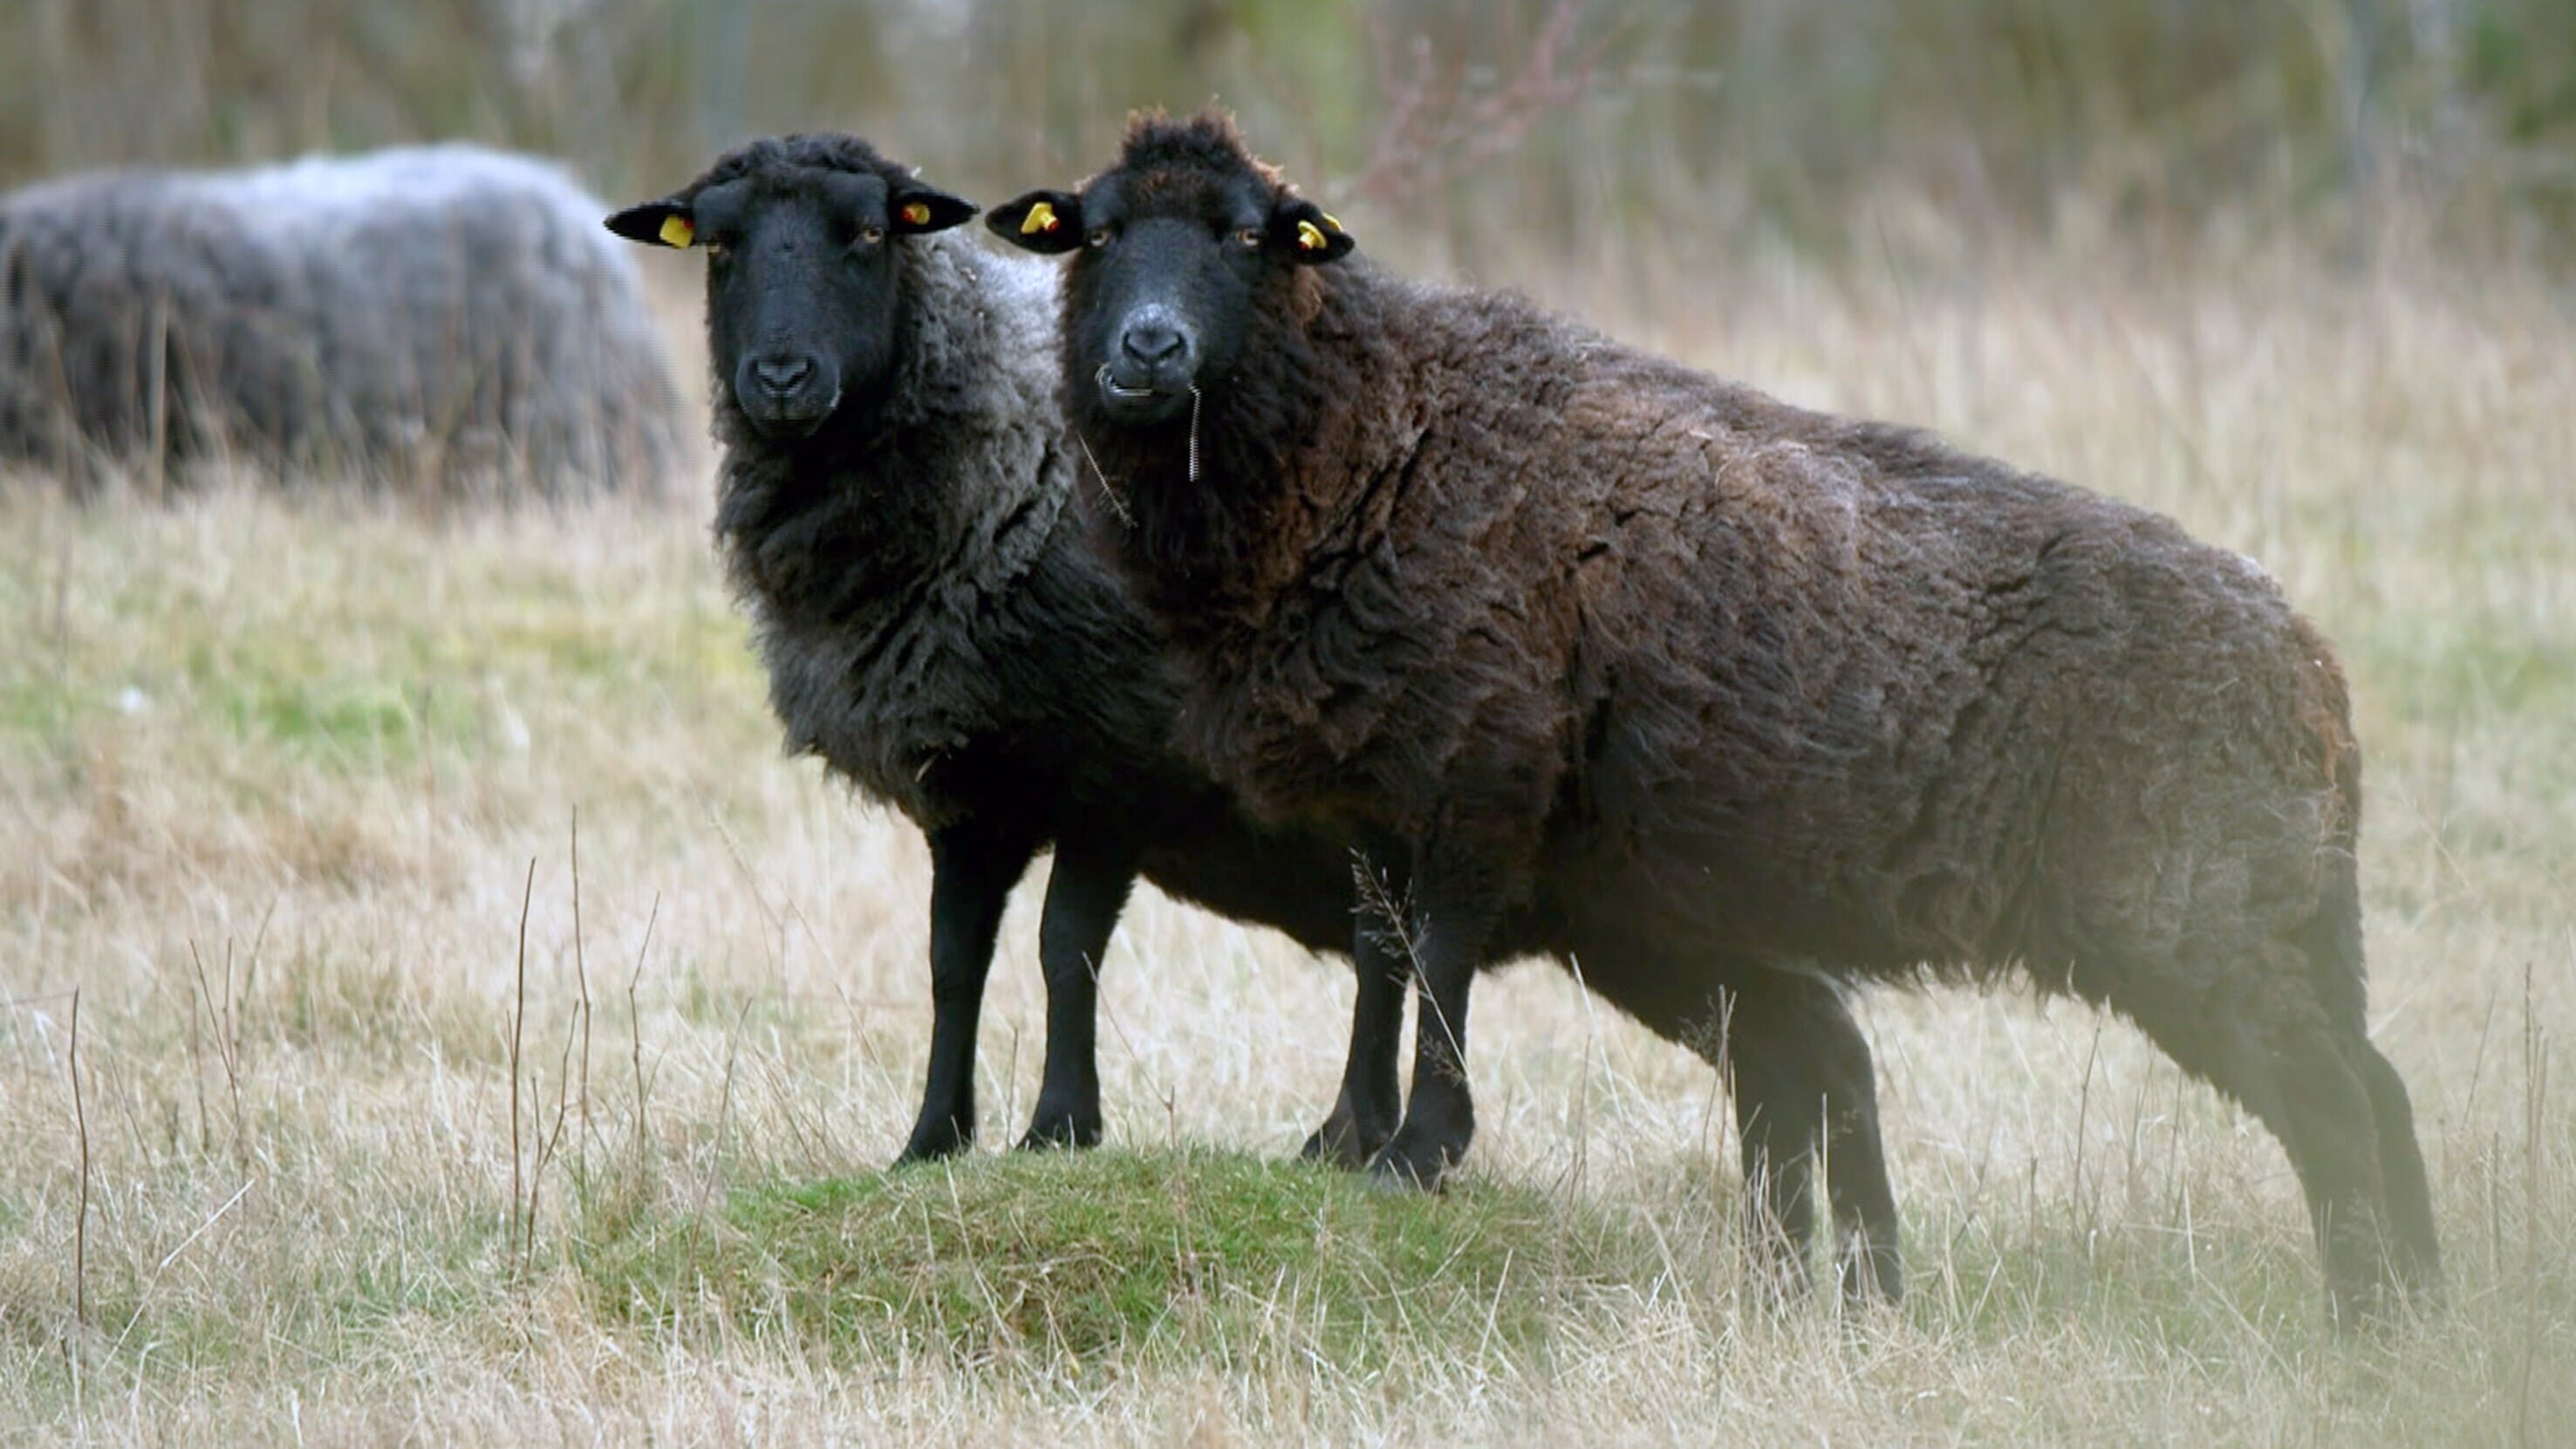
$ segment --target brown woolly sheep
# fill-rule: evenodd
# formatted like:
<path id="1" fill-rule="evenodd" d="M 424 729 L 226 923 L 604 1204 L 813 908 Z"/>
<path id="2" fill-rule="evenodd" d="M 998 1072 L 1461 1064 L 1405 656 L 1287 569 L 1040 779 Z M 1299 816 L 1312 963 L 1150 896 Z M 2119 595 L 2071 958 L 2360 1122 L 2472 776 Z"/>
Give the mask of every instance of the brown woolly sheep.
<path id="1" fill-rule="evenodd" d="M 918 824 L 930 839 L 932 1040 L 921 1108 L 903 1160 L 955 1154 L 973 1138 L 976 1027 L 1003 902 L 1041 847 L 1054 845 L 1038 945 L 1048 996 L 1044 1078 L 1024 1144 L 1090 1145 L 1101 1136 L 1095 995 L 1098 960 L 1137 876 L 1234 918 L 1273 925 L 1317 951 L 1346 951 L 1354 933 L 1348 851 L 1336 839 L 1249 822 L 1222 788 L 1170 748 L 1179 700 L 1155 628 L 1090 537 L 1104 526 L 1053 398 L 1057 349 L 1049 268 L 1021 256 L 987 254 L 953 227 L 974 212 L 851 135 L 800 135 L 747 142 L 680 190 L 607 219 L 619 236 L 704 254 L 715 430 L 723 451 L 715 531 L 730 577 L 753 615 L 774 707 L 791 745 Z M 1896 1292 L 1895 1211 L 1880 1156 L 1868 1049 L 1840 996 L 1825 982 L 1788 979 L 1745 994 L 1733 1017 L 1747 1035 L 1744 1150 L 1756 1164 L 1777 1159 L 1776 1216 L 1804 1229 L 1808 1159 L 1829 1148 L 1829 1197 L 1869 1272 L 1846 1276 L 1846 1291 Z M 1515 920 L 1495 937 L 1498 957 L 1543 949 L 1542 921 Z M 1363 1102 L 1392 1101 L 1394 1062 L 1389 1038 Z M 1392 1022 L 1394 1005 L 1371 993 L 1362 989 L 1362 1018 Z M 1380 1142 L 1395 1126 L 1391 1109 L 1353 1129 Z M 1821 1103 L 1837 1104 L 1830 1142 Z"/>
<path id="2" fill-rule="evenodd" d="M 992 230 L 1032 251 L 1076 253 L 1064 283 L 1063 403 L 1134 516 L 1124 556 L 1192 673 L 1181 742 L 1266 818 L 1370 842 L 1403 885 L 1421 1009 L 1410 1105 L 1376 1170 L 1436 1185 L 1474 1130 L 1464 1066 L 1469 984 L 1497 920 L 1527 908 L 1560 919 L 1589 986 L 1666 1035 L 1693 1036 L 1731 993 L 1812 970 L 1845 980 L 1996 977 L 2012 972 L 2126 1014 L 2178 1062 L 2248 1107 L 2284 1144 L 2306 1190 L 2338 1320 L 2384 1308 L 2388 1284 L 2433 1291 L 2439 1254 L 2406 1088 L 2367 1037 L 2355 855 L 2360 773 L 2341 673 L 2325 641 L 2251 561 L 2195 542 L 2164 517 L 1952 450 L 1916 431 L 1813 414 L 1618 344 L 1509 295 L 1418 285 L 1342 259 L 1348 234 L 1247 152 L 1225 118 L 1140 119 L 1115 164 L 1073 192 L 1037 191 L 991 213 Z M 1360 1023 L 1352 1081 L 1395 1040 L 1386 1023 Z"/>

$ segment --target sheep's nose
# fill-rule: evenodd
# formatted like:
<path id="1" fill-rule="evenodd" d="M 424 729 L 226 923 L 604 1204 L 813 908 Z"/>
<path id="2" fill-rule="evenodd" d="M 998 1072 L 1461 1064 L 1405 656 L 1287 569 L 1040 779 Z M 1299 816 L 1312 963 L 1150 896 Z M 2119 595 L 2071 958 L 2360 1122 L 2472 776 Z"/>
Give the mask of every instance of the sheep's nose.
<path id="1" fill-rule="evenodd" d="M 752 365 L 753 379 L 760 389 L 776 398 L 792 397 L 813 377 L 816 367 L 813 358 L 803 354 L 774 354 L 756 358 Z"/>
<path id="2" fill-rule="evenodd" d="M 1179 359 L 1185 348 L 1185 339 L 1177 329 L 1156 323 L 1142 323 L 1125 328 L 1121 337 L 1121 347 L 1127 358 L 1140 366 L 1155 368 Z"/>

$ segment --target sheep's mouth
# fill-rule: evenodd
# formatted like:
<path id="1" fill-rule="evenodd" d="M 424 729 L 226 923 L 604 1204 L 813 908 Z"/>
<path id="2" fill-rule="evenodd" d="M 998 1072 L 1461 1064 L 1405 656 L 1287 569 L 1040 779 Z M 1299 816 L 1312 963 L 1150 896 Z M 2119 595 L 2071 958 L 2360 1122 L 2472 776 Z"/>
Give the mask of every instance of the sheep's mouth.
<path id="1" fill-rule="evenodd" d="M 1104 363 L 1095 372 L 1095 383 L 1105 411 L 1111 416 L 1125 422 L 1151 422 L 1171 414 L 1192 389 L 1185 377 L 1168 386 L 1161 377 L 1151 376 L 1142 381 L 1121 380 L 1114 365 Z"/>
<path id="2" fill-rule="evenodd" d="M 763 406 L 744 406 L 744 414 L 763 437 L 778 441 L 798 441 L 815 433 L 838 407 L 842 396 L 836 389 L 809 399 L 800 399 L 792 403 L 776 403 Z"/>

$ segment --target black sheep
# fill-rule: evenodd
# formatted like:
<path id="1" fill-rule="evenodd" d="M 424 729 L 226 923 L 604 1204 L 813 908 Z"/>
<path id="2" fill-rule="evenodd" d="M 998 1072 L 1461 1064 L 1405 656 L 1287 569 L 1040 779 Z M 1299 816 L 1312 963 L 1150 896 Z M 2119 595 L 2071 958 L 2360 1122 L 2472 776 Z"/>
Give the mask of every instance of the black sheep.
<path id="1" fill-rule="evenodd" d="M 731 579 L 751 610 L 787 741 L 917 822 L 931 840 L 934 1028 L 927 1091 L 906 1160 L 957 1152 L 972 1138 L 975 1023 L 1004 898 L 1041 847 L 1056 847 L 1039 943 L 1049 998 L 1045 1077 L 1027 1143 L 1094 1143 L 1101 1129 L 1094 1055 L 1094 968 L 1136 874 L 1227 915 L 1278 927 L 1313 950 L 1347 951 L 1354 933 L 1349 852 L 1330 837 L 1251 824 L 1221 787 L 1170 749 L 1178 698 L 1155 631 L 1090 536 L 1102 527 L 1054 401 L 1057 352 L 1050 268 L 942 233 L 974 212 L 850 136 L 793 136 L 739 147 L 678 193 L 609 218 L 620 236 L 705 251 L 716 432 L 724 453 L 716 529 Z M 1879 1156 L 1867 1049 L 1839 996 L 1822 982 L 1783 981 L 1749 994 L 1733 1010 L 1759 1044 L 1745 1055 L 1746 1152 L 1777 1162 L 1776 1215 L 1798 1233 L 1806 1228 L 1806 1161 L 1823 1145 L 1822 1103 L 1837 1113 L 1831 1194 L 1852 1236 L 1873 1254 L 1867 1287 L 1895 1291 L 1894 1211 Z M 1355 1154 L 1393 1130 L 1374 1077 L 1308 1152 Z M 1522 918 L 1500 932 L 1493 959 L 1546 948 L 1541 923 Z M 1364 982 L 1359 1016 L 1383 1020 L 1384 1004 Z"/>
<path id="2" fill-rule="evenodd" d="M 1266 820 L 1372 843 L 1409 890 L 1422 1011 L 1410 1106 L 1378 1169 L 1431 1184 L 1467 1149 L 1474 1124 L 1463 1064 L 1470 982 L 1497 921 L 1526 910 L 1561 924 L 1590 986 L 1664 1034 L 1689 1037 L 1734 993 L 1817 969 L 1843 980 L 2027 977 L 2127 1014 L 2180 1063 L 2249 1107 L 2285 1145 L 2307 1192 L 2338 1318 L 2380 1307 L 2388 1280 L 2429 1292 L 2439 1280 L 2435 1230 L 2405 1087 L 2367 1038 L 2355 854 L 2360 774 L 2342 676 L 2326 643 L 2253 562 L 2194 542 L 2163 517 L 1951 450 L 1919 432 L 1813 414 L 1623 346 L 1507 295 L 1420 286 L 1354 263 L 1343 228 L 1252 157 L 1222 116 L 1136 122 L 1117 163 L 1073 192 L 1032 192 L 988 218 L 996 233 L 1038 252 L 1075 251 L 1064 289 L 1064 406 L 1135 516 L 1124 546 L 1134 580 L 1191 673 L 1181 744 Z M 1392 1027 L 1362 1022 L 1354 1052 L 1392 1052 Z"/>

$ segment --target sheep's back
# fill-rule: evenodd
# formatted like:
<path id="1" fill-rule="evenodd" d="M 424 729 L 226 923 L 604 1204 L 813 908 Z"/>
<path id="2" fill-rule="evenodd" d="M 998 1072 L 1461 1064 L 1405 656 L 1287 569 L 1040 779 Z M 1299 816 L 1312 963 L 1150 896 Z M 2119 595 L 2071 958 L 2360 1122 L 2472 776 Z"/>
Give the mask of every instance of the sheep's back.
<path id="1" fill-rule="evenodd" d="M 1949 449 L 1910 430 L 1824 417 L 1638 353 L 1505 297 L 1425 291 L 1394 332 L 1413 366 L 1353 455 L 1356 537 L 1317 540 L 1303 586 L 1332 604 L 1299 612 L 1252 665 L 1208 673 L 1227 700 L 1213 750 L 1272 804 L 1373 812 L 1377 825 L 1418 833 L 1468 787 L 1548 824 L 1543 869 L 1576 912 L 1673 913 L 1700 940 L 1898 965 L 2034 954 L 2140 879 L 2195 880 L 2192 892 L 2312 899 L 2315 871 L 2349 842 L 2351 752 L 2337 666 L 2262 570 L 2152 513 Z"/>

